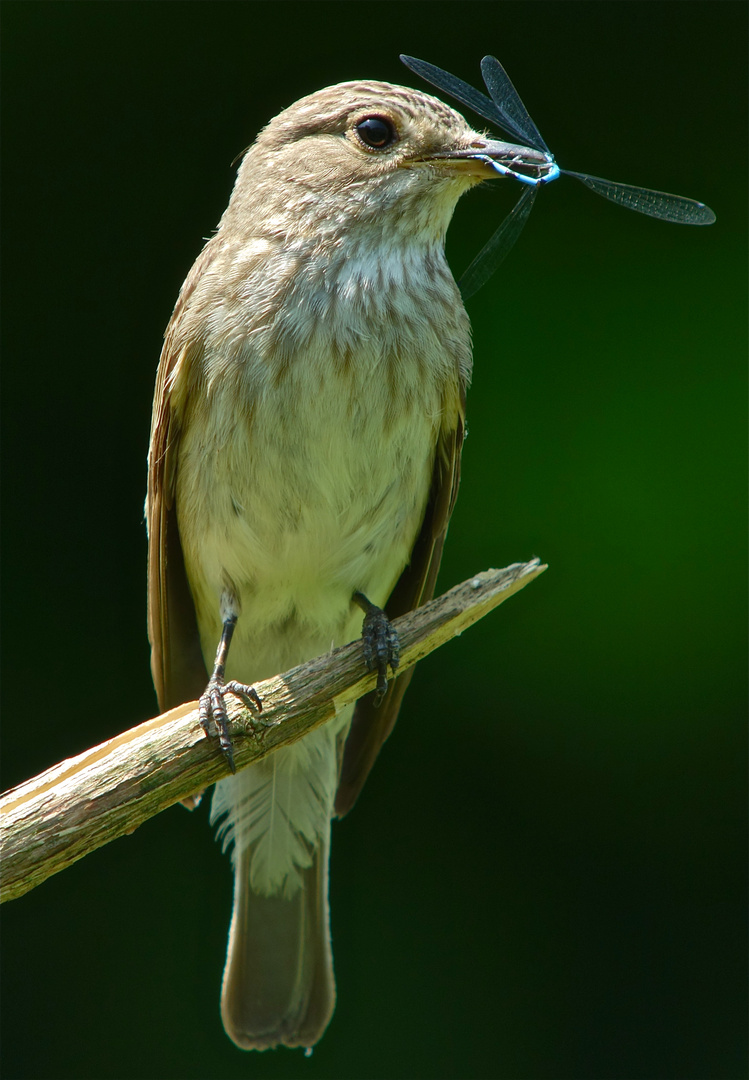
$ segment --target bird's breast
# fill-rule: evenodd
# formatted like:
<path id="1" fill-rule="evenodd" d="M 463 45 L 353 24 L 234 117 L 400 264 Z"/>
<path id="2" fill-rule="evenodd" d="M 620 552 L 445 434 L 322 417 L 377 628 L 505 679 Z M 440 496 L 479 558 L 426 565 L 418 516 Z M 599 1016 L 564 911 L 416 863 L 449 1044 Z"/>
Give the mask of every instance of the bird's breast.
<path id="1" fill-rule="evenodd" d="M 237 633 L 265 640 L 282 632 L 288 654 L 281 661 L 275 648 L 268 675 L 355 636 L 362 617 L 351 605 L 351 594 L 358 589 L 382 606 L 407 562 L 426 509 L 439 434 L 457 424 L 460 396 L 460 369 L 449 334 L 415 314 L 410 303 L 399 313 L 358 290 L 345 305 L 340 291 L 327 290 L 305 307 L 288 296 L 276 320 L 258 320 L 243 336 L 236 333 L 241 297 L 214 318 L 205 351 L 203 373 L 183 418 L 177 472 L 177 512 L 182 545 L 206 655 L 212 655 L 218 635 L 218 598 L 226 588 L 234 593 L 243 613 Z M 372 318 L 371 302 L 381 315 Z"/>

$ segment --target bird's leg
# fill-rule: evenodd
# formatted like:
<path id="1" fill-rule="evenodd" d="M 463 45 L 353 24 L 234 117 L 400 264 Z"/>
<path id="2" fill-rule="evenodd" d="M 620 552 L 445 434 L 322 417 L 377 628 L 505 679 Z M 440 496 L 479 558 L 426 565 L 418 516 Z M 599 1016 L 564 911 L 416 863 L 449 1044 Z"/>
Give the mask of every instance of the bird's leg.
<path id="1" fill-rule="evenodd" d="M 365 663 L 369 671 L 377 671 L 378 675 L 376 689 L 375 706 L 380 704 L 388 686 L 388 664 L 394 674 L 398 666 L 400 647 L 397 633 L 385 612 L 374 604 L 362 593 L 357 591 L 353 595 L 353 600 L 365 613 L 362 629 L 362 638 Z"/>
<path id="2" fill-rule="evenodd" d="M 199 717 L 201 726 L 207 736 L 213 735 L 212 723 L 217 730 L 221 749 L 227 760 L 232 773 L 236 771 L 233 756 L 232 742 L 228 727 L 228 717 L 224 700 L 227 693 L 235 695 L 250 707 L 262 712 L 262 704 L 254 687 L 235 681 L 225 682 L 225 670 L 228 651 L 237 621 L 237 614 L 232 611 L 224 616 L 222 633 L 217 652 L 213 672 L 199 703 Z"/>

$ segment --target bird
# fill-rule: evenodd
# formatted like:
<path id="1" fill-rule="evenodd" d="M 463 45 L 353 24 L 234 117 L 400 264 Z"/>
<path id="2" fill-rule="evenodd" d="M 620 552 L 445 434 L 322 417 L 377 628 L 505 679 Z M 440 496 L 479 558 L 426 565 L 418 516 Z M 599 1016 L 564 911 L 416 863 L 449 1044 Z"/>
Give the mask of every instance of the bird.
<path id="1" fill-rule="evenodd" d="M 221 993 L 221 1016 L 226 1033 L 242 1050 L 314 1046 L 331 1020 L 336 996 L 329 923 L 328 874 L 331 820 L 352 808 L 382 744 L 392 730 L 412 671 L 397 675 L 398 646 L 390 621 L 431 598 L 458 486 L 472 354 L 470 323 L 444 252 L 446 232 L 460 195 L 497 174 L 490 163 L 509 152 L 435 97 L 400 85 L 366 80 L 341 83 L 303 97 L 271 119 L 242 158 L 229 204 L 183 284 L 165 334 L 156 380 L 148 461 L 148 617 L 152 672 L 161 710 L 199 697 L 205 730 L 219 733 L 222 748 L 234 770 L 225 712 L 227 694 L 261 707 L 253 684 L 364 635 L 369 666 L 378 671 L 378 688 L 306 736 L 216 783 L 210 814 L 234 866 L 233 907 Z"/>

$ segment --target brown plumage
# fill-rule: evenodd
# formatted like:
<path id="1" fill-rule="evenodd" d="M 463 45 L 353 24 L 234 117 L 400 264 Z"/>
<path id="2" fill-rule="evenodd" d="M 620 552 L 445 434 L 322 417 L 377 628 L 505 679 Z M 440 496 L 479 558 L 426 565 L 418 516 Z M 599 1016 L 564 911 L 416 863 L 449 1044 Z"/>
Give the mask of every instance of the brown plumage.
<path id="1" fill-rule="evenodd" d="M 431 598 L 458 485 L 466 390 L 471 367 L 470 326 L 444 255 L 444 236 L 461 192 L 493 175 L 488 164 L 469 155 L 491 155 L 493 144 L 437 99 L 403 87 L 365 82 L 340 84 L 303 99 L 273 119 L 244 157 L 229 206 L 182 288 L 166 336 L 156 381 L 148 481 L 149 619 L 153 675 L 162 710 L 203 694 L 225 620 L 237 619 L 225 676 L 250 684 L 357 637 L 362 622 L 352 594 L 359 591 L 394 617 Z M 212 812 L 227 845 L 234 844 L 235 895 L 222 997 L 222 1017 L 228 1034 L 240 1047 L 310 1046 L 321 1036 L 332 1014 L 335 996 L 328 925 L 327 870 L 331 816 L 350 810 L 397 715 L 411 672 L 392 680 L 378 709 L 371 695 L 295 745 L 217 785 Z"/>

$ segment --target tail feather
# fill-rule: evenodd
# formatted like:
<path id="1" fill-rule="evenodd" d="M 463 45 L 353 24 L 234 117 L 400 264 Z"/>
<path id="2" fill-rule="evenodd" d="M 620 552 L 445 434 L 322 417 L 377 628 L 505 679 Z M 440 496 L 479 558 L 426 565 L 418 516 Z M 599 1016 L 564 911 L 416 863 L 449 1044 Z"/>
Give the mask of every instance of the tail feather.
<path id="1" fill-rule="evenodd" d="M 335 1003 L 335 988 L 329 927 L 328 872 L 330 830 L 329 826 L 309 867 L 301 871 L 302 885 L 291 897 L 259 895 L 250 888 L 250 853 L 244 852 L 235 859 L 234 903 L 221 996 L 221 1014 L 226 1033 L 240 1048 L 261 1050 L 283 1045 L 290 1047 L 310 1047 L 319 1040 L 331 1018 Z"/>

